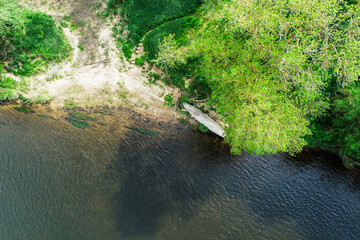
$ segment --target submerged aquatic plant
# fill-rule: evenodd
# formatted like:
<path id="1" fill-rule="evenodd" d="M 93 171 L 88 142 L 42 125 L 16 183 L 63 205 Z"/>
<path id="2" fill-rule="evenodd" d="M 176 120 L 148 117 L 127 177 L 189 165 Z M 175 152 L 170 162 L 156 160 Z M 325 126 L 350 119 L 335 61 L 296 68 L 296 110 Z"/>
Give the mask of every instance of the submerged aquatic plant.
<path id="1" fill-rule="evenodd" d="M 128 127 L 130 126 L 125 126 L 125 128 L 129 129 L 137 133 L 146 135 L 151 136 L 157 136 L 159 133 L 149 130 L 145 129 L 138 128 Z"/>
<path id="2" fill-rule="evenodd" d="M 36 112 L 28 107 L 14 107 L 13 109 L 20 112 L 27 114 L 29 113 L 33 113 Z"/>
<path id="3" fill-rule="evenodd" d="M 66 119 L 65 117 L 66 120 L 74 126 L 78 128 L 84 129 L 88 127 L 89 127 L 89 123 L 85 121 L 79 120 L 78 120 L 74 118 L 67 117 Z"/>

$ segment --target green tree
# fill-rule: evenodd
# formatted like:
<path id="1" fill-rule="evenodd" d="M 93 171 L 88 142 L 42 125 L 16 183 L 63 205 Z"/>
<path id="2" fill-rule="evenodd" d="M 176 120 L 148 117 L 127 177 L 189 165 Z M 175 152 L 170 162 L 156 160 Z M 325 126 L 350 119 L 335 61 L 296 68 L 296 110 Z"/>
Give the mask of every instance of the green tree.
<path id="1" fill-rule="evenodd" d="M 340 156 L 350 156 L 351 158 L 359 160 L 360 158 L 360 88 L 359 84 L 355 84 L 355 85 L 347 88 L 342 91 L 342 95 L 334 102 L 334 113 L 335 117 L 333 121 L 332 136 L 335 142 L 339 143 L 340 149 Z"/>
<path id="2" fill-rule="evenodd" d="M 177 48 L 177 44 L 174 38 L 174 34 L 171 34 L 165 37 L 164 37 L 163 41 L 160 42 L 158 48 L 157 60 L 156 61 L 161 67 L 167 70 L 170 70 L 176 68 L 176 66 L 182 63 L 184 63 L 184 55 L 183 57 L 181 53 Z"/>
<path id="3" fill-rule="evenodd" d="M 360 32 L 359 28 L 360 12 L 359 4 L 350 4 L 346 1 L 330 0 L 319 1 L 313 0 L 291 1 L 281 0 L 275 1 L 257 0 L 234 0 L 232 1 L 222 1 L 205 16 L 207 24 L 193 42 L 190 54 L 201 59 L 198 68 L 199 73 L 206 78 L 212 89 L 211 103 L 216 106 L 226 125 L 227 141 L 231 144 L 233 153 L 239 153 L 243 150 L 258 154 L 281 151 L 293 153 L 299 152 L 306 143 L 304 136 L 311 133 L 308 127 L 310 120 L 324 113 L 329 107 L 328 95 L 325 90 L 331 78 L 335 78 L 339 87 L 352 86 L 360 74 Z"/>

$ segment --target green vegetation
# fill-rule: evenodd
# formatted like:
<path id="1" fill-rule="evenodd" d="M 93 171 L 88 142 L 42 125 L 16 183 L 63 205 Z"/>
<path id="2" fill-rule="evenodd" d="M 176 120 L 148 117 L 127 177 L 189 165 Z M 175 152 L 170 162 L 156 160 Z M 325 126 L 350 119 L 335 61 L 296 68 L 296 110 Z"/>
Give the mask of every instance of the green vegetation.
<path id="1" fill-rule="evenodd" d="M 32 75 L 42 70 L 48 61 L 53 60 L 58 60 L 66 57 L 70 48 L 61 29 L 57 27 L 51 17 L 43 13 L 31 11 L 23 8 L 14 0 L 0 0 L 0 50 L 0 57 L 6 70 L 12 72 L 17 75 L 28 76 Z"/>
<path id="2" fill-rule="evenodd" d="M 143 42 L 145 51 L 147 52 L 147 56 L 151 59 L 155 59 L 157 54 L 159 50 L 159 45 L 164 39 L 170 35 L 174 37 L 176 41 L 176 45 L 181 46 L 185 45 L 189 43 L 189 39 L 186 33 L 187 33 L 199 24 L 199 19 L 192 17 L 186 17 L 178 19 L 168 22 L 149 32 L 145 37 Z"/>
<path id="3" fill-rule="evenodd" d="M 135 45 L 137 45 L 142 37 L 150 30 L 155 28 L 168 21 L 188 15 L 191 13 L 195 12 L 197 8 L 202 2 L 201 0 L 159 0 L 155 1 L 151 0 L 126 0 L 122 1 L 118 0 L 110 0 L 107 5 L 110 10 L 120 5 L 120 11 L 125 18 L 128 24 L 129 40 Z"/>
<path id="4" fill-rule="evenodd" d="M 45 114 L 37 114 L 38 117 L 48 119 L 57 120 L 53 117 Z"/>
<path id="5" fill-rule="evenodd" d="M 179 119 L 178 119 L 181 124 L 186 124 L 189 122 L 185 119 L 180 117 Z"/>
<path id="6" fill-rule="evenodd" d="M 16 111 L 21 112 L 26 114 L 30 113 L 34 113 L 36 111 L 34 111 L 28 107 L 14 107 L 14 108 Z"/>
<path id="7" fill-rule="evenodd" d="M 129 129 L 137 133 L 146 135 L 151 136 L 157 136 L 158 134 L 158 133 L 153 131 L 139 128 L 135 128 L 127 126 L 124 127 L 128 129 Z"/>
<path id="8" fill-rule="evenodd" d="M 82 120 L 89 120 L 94 121 L 98 119 L 94 116 L 90 116 L 85 114 L 81 112 L 71 112 L 70 114 L 69 112 L 69 116 L 73 119 Z"/>
<path id="9" fill-rule="evenodd" d="M 80 50 L 80 51 L 84 51 L 85 49 L 85 47 L 79 44 L 78 47 Z"/>
<path id="10" fill-rule="evenodd" d="M 147 59 L 151 63 L 155 63 L 164 70 L 167 76 L 161 79 L 167 84 L 181 88 L 184 92 L 179 101 L 192 103 L 205 100 L 209 108 L 215 107 L 226 126 L 226 140 L 232 147 L 232 152 L 238 154 L 243 150 L 257 154 L 271 153 L 281 151 L 293 154 L 301 151 L 304 145 L 317 146 L 339 152 L 344 159 L 349 157 L 360 160 L 360 87 L 357 82 L 360 75 L 360 6 L 358 1 L 338 0 L 315 1 L 307 0 L 291 2 L 285 0 L 275 1 L 228 0 L 204 1 L 203 7 L 194 14 L 201 1 L 194 1 L 192 5 L 183 0 L 190 8 L 184 8 L 176 1 L 170 1 L 168 9 L 163 6 L 167 1 L 158 0 L 148 4 L 141 0 L 129 1 L 123 3 L 119 12 L 127 18 L 129 35 L 127 42 L 133 44 L 129 49 L 133 48 L 145 34 L 143 41 Z M 166 96 L 166 102 L 173 102 L 170 96 Z M 173 11 L 167 11 L 170 7 Z"/>
<path id="11" fill-rule="evenodd" d="M 12 91 L 15 90 L 18 86 L 18 82 L 9 77 L 7 77 L 5 76 L 5 72 L 2 65 L 0 65 L 0 101 L 11 100 L 13 99 L 14 92 Z"/>
<path id="12" fill-rule="evenodd" d="M 155 84 L 159 79 L 160 81 L 161 77 L 160 75 L 156 73 L 150 72 L 148 75 L 148 80 L 150 84 Z"/>
<path id="13" fill-rule="evenodd" d="M 132 54 L 133 48 L 138 45 L 142 37 L 149 31 L 158 27 L 163 24 L 168 25 L 162 30 L 158 31 L 150 36 L 147 41 L 147 48 L 152 50 L 152 46 L 157 46 L 158 40 L 165 36 L 165 32 L 173 33 L 184 32 L 188 29 L 189 24 L 193 24 L 191 19 L 180 20 L 176 23 L 176 19 L 184 17 L 195 12 L 197 8 L 204 0 L 158 0 L 154 1 L 150 0 L 109 0 L 107 3 L 107 9 L 103 14 L 97 13 L 106 17 L 107 17 L 111 11 L 115 16 L 119 13 L 123 16 L 127 25 L 128 39 L 125 41 L 120 38 L 117 38 L 118 43 L 122 44 L 122 50 L 126 59 L 129 60 Z M 175 25 L 180 27 L 178 31 L 171 25 L 167 24 L 167 22 L 175 19 Z M 182 34 L 183 42 L 186 36 Z M 156 56 L 152 56 L 153 59 Z"/>
<path id="14" fill-rule="evenodd" d="M 99 114 L 104 115 L 112 115 L 112 111 L 108 110 L 104 110 L 106 109 L 102 110 L 96 110 L 93 112 Z"/>
<path id="15" fill-rule="evenodd" d="M 65 119 L 74 126 L 78 128 L 84 129 L 85 128 L 89 127 L 89 123 L 86 121 L 95 121 L 98 119 L 94 116 L 90 116 L 85 114 L 86 113 L 78 112 L 70 112 L 68 115 L 70 116 L 66 118 Z"/>
<path id="16" fill-rule="evenodd" d="M 11 72 L 16 75 L 29 76 L 44 70 L 49 61 L 60 60 L 68 56 L 70 46 L 67 42 L 61 28 L 57 27 L 52 19 L 52 17 L 43 13 L 30 11 L 19 5 L 17 0 L 0 0 L 0 101 L 11 100 L 16 99 L 17 90 L 26 91 L 28 87 L 25 80 L 17 81 L 5 76 L 6 72 Z M 35 101 L 46 102 L 50 99 L 40 96 Z M 23 98 L 19 95 L 20 101 L 27 103 L 31 102 Z"/>
<path id="17" fill-rule="evenodd" d="M 88 127 L 89 127 L 89 126 L 88 122 L 72 118 L 69 117 L 65 119 L 74 126 L 78 128 L 84 129 Z"/>
<path id="18" fill-rule="evenodd" d="M 73 101 L 69 100 L 65 100 L 64 104 L 66 108 L 70 110 L 76 107 L 78 105 Z"/>
<path id="19" fill-rule="evenodd" d="M 259 154 L 281 151 L 292 153 L 300 152 L 307 143 L 303 137 L 310 134 L 309 122 L 324 115 L 327 109 L 332 107 L 331 97 L 335 95 L 334 90 L 326 87 L 334 82 L 335 92 L 346 86 L 352 87 L 360 74 L 359 63 L 360 50 L 359 45 L 360 32 L 358 27 L 360 10 L 359 5 L 348 5 L 344 2 L 328 0 L 317 3 L 305 0 L 291 4 L 286 1 L 274 2 L 237 0 L 229 2 L 222 2 L 218 9 L 214 7 L 205 17 L 207 25 L 193 41 L 188 54 L 199 58 L 197 69 L 200 75 L 205 78 L 211 89 L 210 104 L 214 105 L 228 127 L 226 140 L 231 144 L 233 153 L 239 153 L 243 150 Z"/>
<path id="20" fill-rule="evenodd" d="M 208 133 L 209 131 L 209 130 L 206 126 L 201 123 L 199 125 L 199 130 L 204 133 Z"/>
<path id="21" fill-rule="evenodd" d="M 174 99 L 172 94 L 168 94 L 164 97 L 165 103 L 164 103 L 166 106 L 173 107 L 175 106 Z"/>
<path id="22" fill-rule="evenodd" d="M 145 60 L 145 56 L 141 56 L 143 57 L 137 58 L 135 60 L 135 64 L 139 66 L 143 66 L 145 62 L 146 58 Z"/>
<path id="23" fill-rule="evenodd" d="M 134 44 L 132 42 L 128 41 L 127 41 L 123 44 L 122 49 L 122 50 L 126 59 L 129 60 L 131 57 L 133 52 L 132 51 L 133 47 L 134 49 Z"/>

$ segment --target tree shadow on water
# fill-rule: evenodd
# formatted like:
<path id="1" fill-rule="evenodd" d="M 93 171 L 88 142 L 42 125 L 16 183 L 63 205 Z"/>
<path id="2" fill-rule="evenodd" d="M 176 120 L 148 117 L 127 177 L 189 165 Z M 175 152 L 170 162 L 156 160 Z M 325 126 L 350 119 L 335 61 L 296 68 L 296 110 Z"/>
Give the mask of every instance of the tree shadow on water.
<path id="1" fill-rule="evenodd" d="M 134 237 L 139 235 L 148 236 L 152 236 L 159 227 L 159 221 L 162 216 L 169 212 L 175 212 L 185 219 L 189 218 L 194 214 L 197 203 L 205 201 L 209 196 L 215 192 L 215 183 L 211 177 L 215 168 L 218 163 L 210 164 L 212 156 L 219 154 L 227 154 L 220 149 L 213 148 L 208 156 L 199 156 L 198 149 L 207 147 L 208 142 L 195 140 L 188 134 L 187 139 L 167 139 L 142 135 L 133 133 L 129 133 L 119 147 L 115 160 L 111 167 L 116 175 L 116 179 L 120 179 L 120 185 L 116 195 L 116 220 L 117 228 L 125 237 Z"/>

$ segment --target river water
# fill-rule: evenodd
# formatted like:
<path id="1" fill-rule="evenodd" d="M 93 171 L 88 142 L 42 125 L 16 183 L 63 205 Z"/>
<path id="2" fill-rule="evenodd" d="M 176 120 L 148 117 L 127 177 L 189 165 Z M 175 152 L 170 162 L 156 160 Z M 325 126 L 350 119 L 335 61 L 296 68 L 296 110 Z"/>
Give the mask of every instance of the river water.
<path id="1" fill-rule="evenodd" d="M 103 114 L 97 114 L 97 121 L 90 121 L 90 127 L 84 129 L 76 128 L 65 120 L 66 112 L 55 112 L 45 108 L 37 109 L 32 113 L 25 114 L 14 110 L 12 106 L 0 106 L 0 240 L 74 239 L 79 240 L 92 239 L 107 240 L 118 239 L 258 239 L 360 239 L 360 183 L 358 174 L 342 168 L 335 156 L 322 152 L 306 152 L 296 158 L 283 154 L 255 156 L 244 153 L 240 156 L 232 156 L 224 145 L 214 137 L 196 132 L 185 126 L 153 122 L 138 114 L 125 110 L 116 110 Z M 153 134 L 135 129 L 148 129 L 158 134 Z"/>

